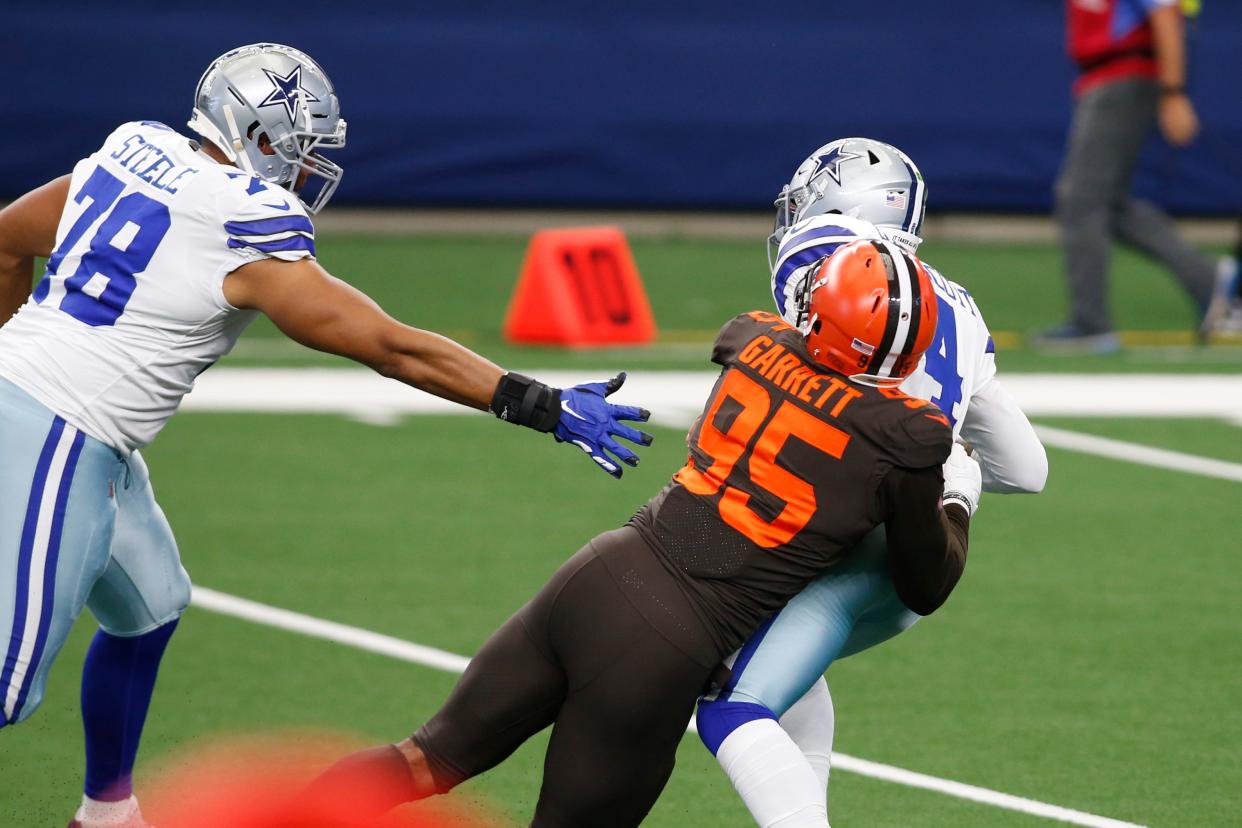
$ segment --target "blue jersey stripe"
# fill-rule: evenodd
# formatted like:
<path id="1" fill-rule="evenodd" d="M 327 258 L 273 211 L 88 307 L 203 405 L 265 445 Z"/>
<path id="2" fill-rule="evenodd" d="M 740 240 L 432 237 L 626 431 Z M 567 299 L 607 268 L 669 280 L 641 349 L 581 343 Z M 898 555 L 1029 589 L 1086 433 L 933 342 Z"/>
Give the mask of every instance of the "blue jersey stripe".
<path id="1" fill-rule="evenodd" d="M 313 239 L 300 235 L 287 238 L 268 242 L 250 241 L 234 238 L 229 238 L 228 247 L 233 249 L 250 248 L 266 253 L 305 250 L 315 256 L 315 248 Z"/>
<path id="2" fill-rule="evenodd" d="M 787 248 L 799 245 L 815 239 L 834 237 L 841 237 L 858 238 L 857 233 L 852 230 L 837 225 L 825 225 L 801 231 L 790 232 L 781 241 L 781 248 Z"/>
<path id="3" fill-rule="evenodd" d="M 785 236 L 780 249 L 788 250 L 818 239 L 832 239 L 821 244 L 817 244 L 783 258 L 778 257 L 778 266 L 773 279 L 773 294 L 778 307 L 784 313 L 784 300 L 787 283 L 794 270 L 812 263 L 818 259 L 832 254 L 841 245 L 858 238 L 857 234 L 850 230 L 837 226 L 828 226 Z"/>
<path id="4" fill-rule="evenodd" d="M 22 687 L 16 700 L 13 712 L 14 720 L 19 717 L 29 692 L 34 685 L 36 674 L 40 666 L 47 641 L 54 610 L 57 566 L 67 503 L 78 459 L 84 444 L 84 433 L 77 431 L 67 456 L 55 502 L 44 566 L 44 573 L 42 613 L 36 634 L 36 641 Z"/>
<path id="5" fill-rule="evenodd" d="M 61 418 L 55 417 L 36 465 L 35 473 L 31 488 L 19 548 L 13 617 L 9 644 L 0 678 L 0 717 L 7 719 L 4 714 L 9 688 L 26 633 L 25 622 L 28 606 L 28 591 L 34 536 L 38 520 L 38 514 L 51 462 L 65 425 Z"/>
<path id="6" fill-rule="evenodd" d="M 294 231 L 314 234 L 313 226 L 309 219 L 304 216 L 294 215 L 295 216 L 277 217 L 244 221 L 231 221 L 225 223 L 224 228 L 230 235 L 239 236 L 265 236 Z"/>
<path id="7" fill-rule="evenodd" d="M 794 271 L 801 267 L 809 265 L 822 258 L 831 254 L 845 242 L 835 242 L 812 246 L 789 256 L 782 263 L 778 269 L 773 288 L 775 300 L 783 316 L 787 309 L 784 306 L 787 284 Z"/>

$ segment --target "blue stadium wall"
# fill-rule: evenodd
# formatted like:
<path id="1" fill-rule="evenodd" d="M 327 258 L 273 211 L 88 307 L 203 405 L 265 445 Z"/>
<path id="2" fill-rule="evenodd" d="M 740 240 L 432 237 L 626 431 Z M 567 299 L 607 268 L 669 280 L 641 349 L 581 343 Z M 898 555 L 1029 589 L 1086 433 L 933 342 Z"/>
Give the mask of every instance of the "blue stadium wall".
<path id="1" fill-rule="evenodd" d="M 504 205 L 762 208 L 803 157 L 824 140 L 858 133 L 904 147 L 925 170 L 934 210 L 1047 211 L 1070 111 L 1062 0 L 889 0 L 883 3 L 788 0 L 779 3 L 627 2 L 354 2 L 275 4 L 223 0 L 196 4 L 13 0 L 0 16 L 0 198 L 10 198 L 67 170 L 122 120 L 152 119 L 183 127 L 198 74 L 216 54 L 247 41 L 276 40 L 299 46 L 317 57 L 335 80 L 349 125 L 349 145 L 340 155 L 347 172 L 336 203 L 387 205 Z M 1242 2 L 1207 0 L 1193 37 L 1193 91 L 1206 131 L 1194 148 L 1177 153 L 1153 139 L 1142 161 L 1140 190 L 1179 213 L 1230 214 L 1242 210 Z"/>

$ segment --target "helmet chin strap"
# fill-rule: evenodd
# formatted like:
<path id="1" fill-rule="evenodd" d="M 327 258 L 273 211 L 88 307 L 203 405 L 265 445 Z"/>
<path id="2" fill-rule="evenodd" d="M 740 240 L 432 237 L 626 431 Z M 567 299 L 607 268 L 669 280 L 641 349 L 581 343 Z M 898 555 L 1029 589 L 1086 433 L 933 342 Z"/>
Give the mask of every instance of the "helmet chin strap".
<path id="1" fill-rule="evenodd" d="M 232 148 L 233 154 L 232 160 L 243 170 L 253 175 L 255 171 L 245 150 L 240 131 L 237 126 L 232 107 L 226 103 L 222 109 L 230 133 L 227 139 Z"/>
<path id="2" fill-rule="evenodd" d="M 230 161 L 248 173 L 256 174 L 244 149 L 231 107 L 226 105 L 223 109 L 232 137 L 225 135 L 208 120 L 200 110 L 194 108 L 192 120 L 186 125 L 216 146 Z"/>

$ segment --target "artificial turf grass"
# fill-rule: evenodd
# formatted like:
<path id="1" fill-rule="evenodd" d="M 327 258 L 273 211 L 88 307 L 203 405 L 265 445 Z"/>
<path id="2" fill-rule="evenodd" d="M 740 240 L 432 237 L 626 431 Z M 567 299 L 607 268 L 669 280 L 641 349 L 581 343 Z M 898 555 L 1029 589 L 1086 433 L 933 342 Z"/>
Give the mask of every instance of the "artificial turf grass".
<path id="1" fill-rule="evenodd" d="M 1053 450 L 1049 491 L 1038 497 L 987 498 L 974 524 L 968 576 L 945 610 L 883 647 L 843 662 L 830 673 L 838 714 L 839 751 L 1152 826 L 1227 824 L 1234 812 L 1230 782 L 1238 770 L 1233 604 L 1240 582 L 1229 515 L 1235 489 L 1218 481 Z M 325 416 L 186 414 L 176 418 L 147 454 L 158 496 L 172 520 L 193 577 L 204 586 L 467 654 L 589 536 L 624 521 L 683 461 L 679 432 L 661 428 L 641 467 L 618 484 L 552 441 L 478 417 L 414 417 L 388 429 Z M 144 753 L 145 762 L 206 733 L 277 725 L 329 726 L 378 740 L 402 737 L 436 707 L 454 680 L 443 673 L 192 610 L 169 652 Z M 74 800 L 81 753 L 75 685 L 90 626 L 83 621 L 52 676 L 48 702 L 32 722 L 0 735 L 0 816 L 17 815 L 16 825 L 62 823 Z M 832 786 L 833 817 L 844 824 L 990 826 L 1033 825 L 1031 818 L 839 773 Z M 705 752 L 691 737 L 681 748 L 678 772 L 647 825 L 749 825 L 748 818 Z M 533 807 L 543 742 L 537 739 L 506 765 L 469 786 L 523 820 Z M 1193 434 L 1196 424 L 1167 421 L 1151 433 L 1168 440 L 1179 423 Z M 1141 424 L 1126 421 L 1125 437 L 1142 438 Z"/>

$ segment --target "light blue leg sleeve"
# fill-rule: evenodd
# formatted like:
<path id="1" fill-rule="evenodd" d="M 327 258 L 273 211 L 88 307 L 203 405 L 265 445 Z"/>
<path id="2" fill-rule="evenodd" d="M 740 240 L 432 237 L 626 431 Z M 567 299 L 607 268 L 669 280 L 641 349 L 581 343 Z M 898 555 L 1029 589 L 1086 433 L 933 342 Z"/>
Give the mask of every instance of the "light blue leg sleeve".
<path id="1" fill-rule="evenodd" d="M 885 538 L 881 528 L 864 537 L 847 564 L 822 574 L 757 631 L 728 662 L 734 675 L 720 692 L 699 702 L 697 725 L 708 747 L 718 746 L 729 733 L 747 721 L 764 717 L 779 718 L 803 695 L 837 658 L 860 651 L 900 632 L 918 619 L 897 598 L 887 571 Z"/>

